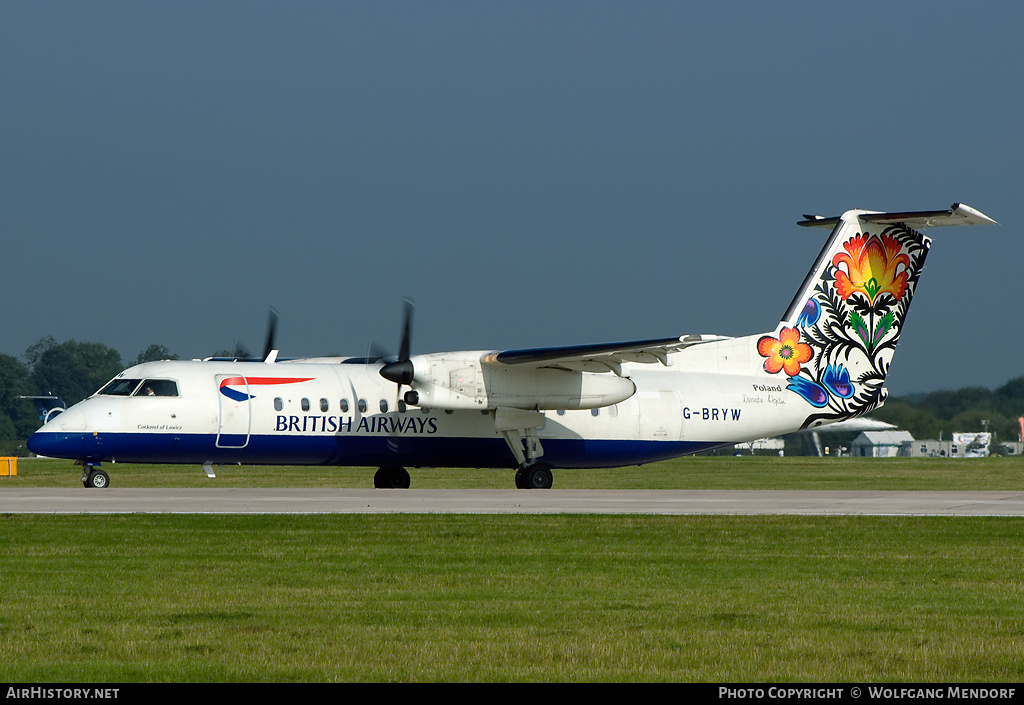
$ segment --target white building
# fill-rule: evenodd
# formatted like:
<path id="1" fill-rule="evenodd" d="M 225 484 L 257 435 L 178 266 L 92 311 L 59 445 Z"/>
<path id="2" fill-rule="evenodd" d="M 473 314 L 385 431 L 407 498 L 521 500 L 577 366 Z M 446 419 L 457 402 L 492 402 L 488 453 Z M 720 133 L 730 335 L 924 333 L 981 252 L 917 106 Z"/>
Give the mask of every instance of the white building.
<path id="1" fill-rule="evenodd" d="M 854 457 L 909 457 L 912 453 L 912 445 L 915 441 L 908 431 L 866 431 L 859 434 L 852 442 L 850 448 L 850 455 Z"/>

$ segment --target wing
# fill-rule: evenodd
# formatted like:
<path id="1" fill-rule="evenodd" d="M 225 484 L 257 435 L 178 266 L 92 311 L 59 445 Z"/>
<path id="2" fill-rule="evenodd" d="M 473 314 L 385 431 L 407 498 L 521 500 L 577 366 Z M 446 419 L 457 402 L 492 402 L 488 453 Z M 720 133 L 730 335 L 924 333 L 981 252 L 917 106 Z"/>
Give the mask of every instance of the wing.
<path id="1" fill-rule="evenodd" d="M 717 335 L 689 335 L 672 338 L 572 346 L 500 351 L 488 354 L 483 359 L 483 364 L 525 365 L 585 372 L 605 372 L 609 370 L 621 375 L 621 364 L 625 362 L 669 364 L 668 354 L 691 346 L 725 338 Z"/>

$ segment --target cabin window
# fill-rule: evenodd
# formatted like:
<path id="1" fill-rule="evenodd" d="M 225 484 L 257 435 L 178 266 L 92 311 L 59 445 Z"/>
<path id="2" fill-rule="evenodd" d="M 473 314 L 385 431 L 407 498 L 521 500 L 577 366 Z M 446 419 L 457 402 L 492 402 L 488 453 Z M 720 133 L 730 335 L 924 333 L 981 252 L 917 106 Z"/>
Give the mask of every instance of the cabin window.
<path id="1" fill-rule="evenodd" d="M 274 407 L 276 411 L 283 411 L 283 399 L 279 397 L 274 399 Z"/>
<path id="2" fill-rule="evenodd" d="M 600 413 L 600 409 L 598 408 L 592 408 L 591 411 L 591 415 L 594 417 L 598 417 Z"/>
<path id="3" fill-rule="evenodd" d="M 114 380 L 109 383 L 97 393 L 101 395 L 122 396 L 130 396 L 140 383 L 141 379 L 132 379 L 120 378 Z"/>
<path id="4" fill-rule="evenodd" d="M 407 406 L 405 401 L 400 399 L 398 402 L 398 409 L 399 413 L 406 413 L 407 409 Z"/>
<path id="5" fill-rule="evenodd" d="M 302 411 L 307 412 L 310 410 L 310 403 L 308 398 L 301 398 L 301 407 Z"/>
<path id="6" fill-rule="evenodd" d="M 135 392 L 135 396 L 147 396 L 178 397 L 178 391 L 176 383 L 170 380 L 146 379 Z"/>
<path id="7" fill-rule="evenodd" d="M 556 411 L 556 414 L 559 416 L 564 416 L 566 412 L 564 409 L 560 409 Z"/>
<path id="8" fill-rule="evenodd" d="M 367 402 L 363 399 L 359 399 L 357 403 L 357 408 L 360 413 L 365 413 L 368 407 Z"/>
<path id="9" fill-rule="evenodd" d="M 325 398 L 321 398 L 320 403 L 320 408 L 322 412 L 327 412 L 329 408 L 329 404 L 327 399 Z"/>
<path id="10" fill-rule="evenodd" d="M 340 404 L 340 409 L 343 413 L 347 413 L 349 410 L 349 403 L 347 399 L 341 399 Z"/>
<path id="11" fill-rule="evenodd" d="M 388 402 L 385 400 L 381 400 L 379 404 L 380 411 L 383 413 L 387 413 L 389 408 Z"/>

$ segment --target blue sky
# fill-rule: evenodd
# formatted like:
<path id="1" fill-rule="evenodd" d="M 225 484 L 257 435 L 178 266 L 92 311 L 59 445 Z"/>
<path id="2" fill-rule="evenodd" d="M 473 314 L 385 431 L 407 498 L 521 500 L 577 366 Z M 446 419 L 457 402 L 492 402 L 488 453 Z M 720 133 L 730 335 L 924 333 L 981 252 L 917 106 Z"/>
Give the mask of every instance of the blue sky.
<path id="1" fill-rule="evenodd" d="M 1021 28 L 1024 8 L 1020 3 L 622 2 L 38 2 L 0 6 L 0 228 L 6 286 L 0 352 L 18 355 L 42 336 L 106 343 L 130 360 L 153 342 L 186 357 L 204 356 L 239 341 L 261 350 L 269 305 L 281 312 L 278 343 L 283 355 L 364 354 L 370 341 L 397 350 L 403 296 L 417 301 L 413 352 L 581 344 L 698 333 L 749 334 L 773 329 L 817 253 L 824 231 L 795 227 L 802 213 L 837 215 L 847 208 L 934 209 L 962 200 L 1001 222 L 999 227 L 939 229 L 887 385 L 893 394 L 974 385 L 995 386 L 1022 374 L 1020 166 L 1024 152 Z"/>

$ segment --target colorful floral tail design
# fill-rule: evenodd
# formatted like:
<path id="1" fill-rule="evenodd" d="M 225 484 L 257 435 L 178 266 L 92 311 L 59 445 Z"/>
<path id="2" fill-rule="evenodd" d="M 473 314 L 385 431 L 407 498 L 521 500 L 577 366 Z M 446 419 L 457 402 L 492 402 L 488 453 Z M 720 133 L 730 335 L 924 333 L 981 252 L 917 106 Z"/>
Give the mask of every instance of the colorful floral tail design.
<path id="1" fill-rule="evenodd" d="M 806 226 L 834 226 L 832 233 L 775 333 L 760 337 L 756 350 L 764 359 L 763 370 L 772 375 L 783 373 L 787 379 L 786 389 L 801 397 L 811 408 L 802 426 L 806 428 L 858 416 L 880 405 L 885 399 L 884 381 L 932 240 L 913 228 L 959 224 L 970 225 L 996 222 L 967 206 L 955 203 L 950 210 L 906 213 L 882 213 L 852 209 L 839 218 L 813 218 L 799 223 Z"/>

